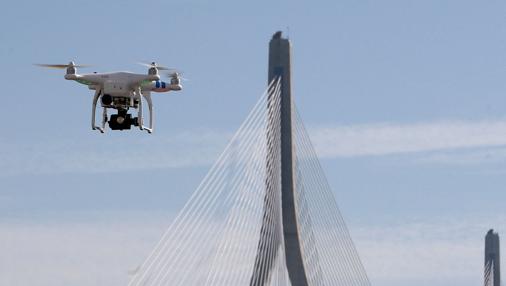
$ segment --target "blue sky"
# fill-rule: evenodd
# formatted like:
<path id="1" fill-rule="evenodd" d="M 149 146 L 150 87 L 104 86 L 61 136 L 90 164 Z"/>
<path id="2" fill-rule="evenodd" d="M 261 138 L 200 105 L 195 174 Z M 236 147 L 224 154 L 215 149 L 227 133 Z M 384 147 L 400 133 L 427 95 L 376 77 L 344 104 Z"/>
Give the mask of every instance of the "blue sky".
<path id="1" fill-rule="evenodd" d="M 275 30 L 289 31 L 293 46 L 293 85 L 297 106 L 309 130 L 373 285 L 469 285 L 481 284 L 483 235 L 492 227 L 505 234 L 506 114 L 506 3 L 502 1 L 272 1 L 84 1 L 13 1 L 4 4 L 4 14 L 0 21 L 0 77 L 3 83 L 3 121 L 0 138 L 0 252 L 0 284 L 19 285 L 84 285 L 95 284 L 126 285 L 126 269 L 136 268 L 210 167 L 266 86 L 268 41 Z M 152 136 L 137 131 L 100 134 L 90 131 L 91 91 L 78 84 L 63 80 L 63 72 L 36 68 L 32 63 L 65 63 L 71 60 L 96 66 L 88 71 L 145 70 L 134 62 L 152 60 L 182 69 L 190 80 L 181 93 L 155 95 L 156 129 Z"/>

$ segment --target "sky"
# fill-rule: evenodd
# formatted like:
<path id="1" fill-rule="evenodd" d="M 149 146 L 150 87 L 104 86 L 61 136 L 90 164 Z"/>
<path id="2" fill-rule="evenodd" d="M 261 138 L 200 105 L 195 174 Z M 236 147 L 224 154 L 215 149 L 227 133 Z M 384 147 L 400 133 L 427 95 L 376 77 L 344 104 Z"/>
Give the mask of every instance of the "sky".
<path id="1" fill-rule="evenodd" d="M 328 179 L 373 285 L 453 285 L 470 286 L 482 283 L 484 234 L 491 228 L 506 234 L 506 184 L 506 2 L 497 0 L 353 1 L 129 1 L 19 1 L 3 2 L 4 15 L 0 19 L 0 76 L 3 89 L 0 143 L 0 285 L 127 285 L 129 271 L 141 262 L 188 199 L 266 87 L 268 40 L 279 29 L 292 40 L 293 91 L 297 106 L 317 150 Z M 150 135 L 135 130 L 100 134 L 90 129 L 91 92 L 83 86 L 63 79 L 63 71 L 36 68 L 33 63 L 66 63 L 71 60 L 94 66 L 86 71 L 121 71 L 146 72 L 136 61 L 154 61 L 183 70 L 188 80 L 180 93 L 155 94 L 155 132 Z"/>

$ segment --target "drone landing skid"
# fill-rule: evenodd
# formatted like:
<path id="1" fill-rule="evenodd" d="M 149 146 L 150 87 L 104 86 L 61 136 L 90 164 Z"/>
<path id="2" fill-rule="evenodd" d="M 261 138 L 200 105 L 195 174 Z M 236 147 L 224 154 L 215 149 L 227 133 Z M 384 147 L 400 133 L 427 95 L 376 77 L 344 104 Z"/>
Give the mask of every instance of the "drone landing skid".
<path id="1" fill-rule="evenodd" d="M 139 88 L 137 92 L 139 96 L 139 105 L 138 116 L 139 126 L 140 130 L 145 130 L 150 134 L 152 133 L 153 129 L 153 106 L 151 96 L 151 92 L 147 91 L 143 93 Z M 144 127 L 143 112 L 143 104 L 142 97 L 144 98 L 148 105 L 150 123 L 149 121 L 149 128 L 145 126 Z"/>
<path id="2" fill-rule="evenodd" d="M 103 134 L 104 132 L 105 134 L 105 130 L 102 128 L 97 126 L 91 129 L 101 131 L 99 132 Z"/>
<path id="3" fill-rule="evenodd" d="M 97 89 L 94 96 L 93 100 L 92 115 L 92 120 L 91 124 L 92 126 L 92 130 L 97 130 L 104 134 L 105 130 L 105 120 L 102 121 L 102 127 L 96 126 L 95 122 L 96 118 L 96 106 L 99 98 L 100 98 L 102 91 L 101 93 L 101 89 Z M 104 111 L 106 117 L 107 115 L 106 110 L 104 107 Z"/>

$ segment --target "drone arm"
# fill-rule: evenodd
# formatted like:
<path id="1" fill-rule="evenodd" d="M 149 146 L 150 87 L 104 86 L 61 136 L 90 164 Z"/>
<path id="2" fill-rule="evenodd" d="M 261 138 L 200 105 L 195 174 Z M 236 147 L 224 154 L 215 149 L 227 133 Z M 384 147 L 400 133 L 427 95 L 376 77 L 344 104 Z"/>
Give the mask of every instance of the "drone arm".
<path id="1" fill-rule="evenodd" d="M 67 80 L 72 80 L 77 81 L 83 78 L 82 77 L 82 76 L 78 74 L 74 74 L 76 73 L 72 74 L 67 74 L 63 77 Z"/>

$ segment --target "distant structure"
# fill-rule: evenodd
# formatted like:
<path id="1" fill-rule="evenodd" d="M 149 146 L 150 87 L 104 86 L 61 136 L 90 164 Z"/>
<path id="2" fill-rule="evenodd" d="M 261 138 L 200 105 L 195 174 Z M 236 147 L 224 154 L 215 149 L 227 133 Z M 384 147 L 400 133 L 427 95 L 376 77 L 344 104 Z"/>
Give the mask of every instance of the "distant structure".
<path id="1" fill-rule="evenodd" d="M 485 258 L 484 265 L 485 263 L 484 272 L 484 286 L 500 286 L 501 279 L 500 278 L 500 248 L 499 235 L 492 230 L 494 229 L 490 229 L 485 237 Z"/>
<path id="2" fill-rule="evenodd" d="M 278 31 L 273 36 L 269 45 L 269 56 L 268 79 L 269 83 L 280 77 L 281 82 L 280 105 L 279 116 L 274 115 L 278 111 L 274 110 L 269 114 L 269 124 L 274 131 L 279 124 L 280 134 L 280 151 L 277 145 L 268 141 L 268 155 L 267 166 L 276 166 L 275 160 L 281 160 L 281 176 L 281 189 L 282 231 L 284 240 L 285 258 L 288 274 L 292 286 L 305 286 L 309 285 L 304 262 L 297 211 L 295 172 L 295 162 L 293 131 L 291 83 L 291 48 L 290 41 L 282 37 L 282 32 Z M 270 278 L 275 270 L 273 268 L 277 255 L 277 250 L 272 254 L 262 245 L 273 244 L 283 245 L 280 241 L 276 241 L 269 232 L 264 230 L 269 226 L 270 220 L 268 199 L 264 208 L 264 217 L 253 274 L 251 278 L 250 286 L 267 285 Z M 278 174 L 274 168 L 268 168 L 268 178 L 266 182 L 273 180 Z M 278 190 L 275 185 L 267 186 L 266 198 Z M 278 152 L 282 153 L 279 159 L 274 155 Z"/>
<path id="3" fill-rule="evenodd" d="M 264 93 L 195 192 L 132 279 L 129 286 L 154 286 L 169 285 L 202 286 L 371 286 L 331 189 L 304 125 L 295 105 L 291 90 L 291 43 L 281 32 L 275 32 L 269 44 L 269 63 L 267 88 Z"/>

